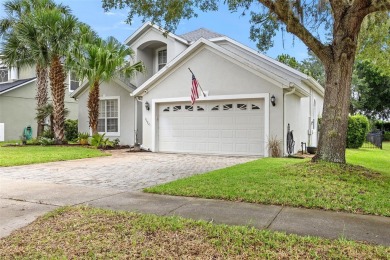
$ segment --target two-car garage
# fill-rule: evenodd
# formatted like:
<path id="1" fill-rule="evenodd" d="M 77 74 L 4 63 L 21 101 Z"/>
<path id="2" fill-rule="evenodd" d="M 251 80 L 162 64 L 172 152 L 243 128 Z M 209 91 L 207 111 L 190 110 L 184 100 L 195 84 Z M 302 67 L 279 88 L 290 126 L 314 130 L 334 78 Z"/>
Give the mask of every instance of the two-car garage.
<path id="1" fill-rule="evenodd" d="M 212 154 L 251 155 L 264 155 L 265 141 L 265 114 L 264 99 L 242 99 L 236 100 L 198 101 L 193 105 L 188 101 L 184 102 L 170 102 L 159 103 L 157 111 L 156 124 L 158 127 L 156 135 L 158 145 L 157 150 L 161 152 L 178 152 Z"/>

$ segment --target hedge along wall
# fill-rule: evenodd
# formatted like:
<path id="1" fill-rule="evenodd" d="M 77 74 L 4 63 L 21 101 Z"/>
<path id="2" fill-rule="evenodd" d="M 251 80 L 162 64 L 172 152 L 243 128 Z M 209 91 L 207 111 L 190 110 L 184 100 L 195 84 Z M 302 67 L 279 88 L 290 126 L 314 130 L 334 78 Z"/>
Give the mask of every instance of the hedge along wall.
<path id="1" fill-rule="evenodd" d="M 366 116 L 360 115 L 356 115 L 354 116 L 350 116 L 348 120 L 347 144 L 347 148 L 356 148 L 354 149 L 360 148 L 363 144 L 366 138 L 366 136 L 369 130 L 369 121 Z"/>

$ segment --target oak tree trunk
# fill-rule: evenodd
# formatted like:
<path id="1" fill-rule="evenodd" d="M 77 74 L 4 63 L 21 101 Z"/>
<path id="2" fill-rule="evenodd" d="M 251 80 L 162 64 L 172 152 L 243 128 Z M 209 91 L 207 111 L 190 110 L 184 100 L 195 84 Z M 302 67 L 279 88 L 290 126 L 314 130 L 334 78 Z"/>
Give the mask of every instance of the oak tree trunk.
<path id="1" fill-rule="evenodd" d="M 43 67 L 39 65 L 36 66 L 37 84 L 37 92 L 36 97 L 37 105 L 36 110 L 38 111 L 44 107 L 47 103 L 48 99 L 48 72 L 46 67 Z M 44 123 L 45 119 L 43 118 L 38 118 L 37 121 L 37 138 L 41 136 L 44 130 Z"/>
<path id="2" fill-rule="evenodd" d="M 88 102 L 89 122 L 89 126 L 91 127 L 92 133 L 93 134 L 94 134 L 98 133 L 97 129 L 98 125 L 99 111 L 99 97 L 100 93 L 99 86 L 99 82 L 96 81 L 92 87 L 89 92 Z"/>
<path id="3" fill-rule="evenodd" d="M 345 155 L 349 108 L 350 104 L 352 75 L 357 47 L 358 34 L 360 30 L 361 21 L 364 17 L 351 16 L 351 13 L 345 12 L 335 13 L 334 36 L 330 51 L 326 57 L 322 59 L 325 69 L 326 77 L 324 103 L 318 147 L 317 153 L 312 161 L 322 160 L 337 163 L 346 163 Z"/>
<path id="4" fill-rule="evenodd" d="M 53 125 L 55 142 L 57 144 L 62 144 L 64 140 L 64 137 L 65 105 L 64 101 L 65 97 L 65 83 L 64 85 L 65 78 L 65 74 L 62 65 L 60 61 L 60 57 L 55 55 L 51 60 L 50 73 L 50 79 L 51 91 L 53 102 L 53 119 L 54 127 Z"/>

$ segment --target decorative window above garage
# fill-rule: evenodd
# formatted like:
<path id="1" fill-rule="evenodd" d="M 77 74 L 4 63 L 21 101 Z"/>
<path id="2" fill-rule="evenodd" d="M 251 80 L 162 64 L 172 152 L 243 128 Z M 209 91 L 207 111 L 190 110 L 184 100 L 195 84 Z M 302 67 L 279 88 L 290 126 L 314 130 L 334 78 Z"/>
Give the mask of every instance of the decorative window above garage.
<path id="1" fill-rule="evenodd" d="M 247 110 L 247 104 L 237 104 L 237 109 L 240 110 Z"/>
<path id="2" fill-rule="evenodd" d="M 201 106 L 197 106 L 197 111 L 205 111 L 205 109 Z"/>
<path id="3" fill-rule="evenodd" d="M 213 107 L 212 106 L 211 111 L 218 111 L 219 109 L 219 105 L 217 105 Z"/>
<path id="4" fill-rule="evenodd" d="M 183 108 L 179 105 L 175 106 L 173 108 L 174 113 L 175 112 L 179 111 Z"/>
<path id="5" fill-rule="evenodd" d="M 189 111 L 193 111 L 193 106 L 187 105 L 185 106 L 185 110 Z"/>
<path id="6" fill-rule="evenodd" d="M 224 104 L 223 106 L 223 110 L 231 110 L 233 107 L 233 105 L 231 104 Z"/>
<path id="7" fill-rule="evenodd" d="M 252 110 L 259 110 L 260 108 L 260 107 L 254 104 L 252 104 Z"/>

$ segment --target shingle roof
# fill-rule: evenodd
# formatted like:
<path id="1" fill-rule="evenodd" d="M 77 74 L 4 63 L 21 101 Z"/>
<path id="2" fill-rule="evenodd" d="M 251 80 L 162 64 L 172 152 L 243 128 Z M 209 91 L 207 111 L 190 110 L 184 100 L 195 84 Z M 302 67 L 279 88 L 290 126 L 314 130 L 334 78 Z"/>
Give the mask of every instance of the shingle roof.
<path id="1" fill-rule="evenodd" d="M 192 42 L 196 41 L 201 38 L 208 39 L 216 38 L 224 36 L 224 35 L 210 31 L 210 30 L 204 28 L 200 28 L 200 29 L 195 30 L 179 36 L 180 37 L 190 42 Z"/>
<path id="2" fill-rule="evenodd" d="M 24 84 L 35 79 L 35 76 L 34 78 L 30 78 L 21 80 L 18 80 L 11 82 L 0 84 L 0 93 L 4 92 L 8 90 Z"/>

